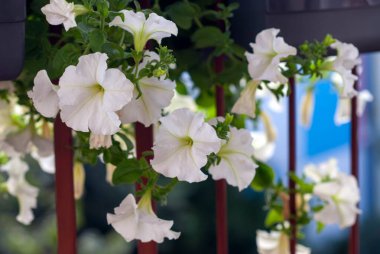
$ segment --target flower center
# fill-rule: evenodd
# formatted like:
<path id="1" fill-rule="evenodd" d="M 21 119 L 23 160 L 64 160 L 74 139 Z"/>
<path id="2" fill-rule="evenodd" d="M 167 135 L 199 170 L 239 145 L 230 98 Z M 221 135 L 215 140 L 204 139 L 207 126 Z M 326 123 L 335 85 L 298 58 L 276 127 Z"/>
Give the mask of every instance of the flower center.
<path id="1" fill-rule="evenodd" d="M 94 91 L 96 94 L 101 93 L 103 94 L 105 90 L 104 87 L 103 87 L 99 84 L 95 84 L 93 87 Z"/>
<path id="2" fill-rule="evenodd" d="M 191 137 L 187 136 L 188 137 L 184 137 L 183 140 L 184 145 L 188 146 L 192 146 L 194 142 L 193 141 Z"/>
<path id="3" fill-rule="evenodd" d="M 340 200 L 338 196 L 336 195 L 334 195 L 331 197 L 333 201 L 335 204 L 339 204 L 340 202 Z"/>

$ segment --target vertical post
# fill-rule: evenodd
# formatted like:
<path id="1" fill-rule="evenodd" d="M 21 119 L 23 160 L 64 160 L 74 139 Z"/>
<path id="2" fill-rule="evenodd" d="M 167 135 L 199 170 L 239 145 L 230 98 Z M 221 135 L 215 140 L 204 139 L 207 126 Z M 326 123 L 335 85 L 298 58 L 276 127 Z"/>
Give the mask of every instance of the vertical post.
<path id="1" fill-rule="evenodd" d="M 136 150 L 136 152 L 137 158 L 141 158 L 144 151 L 150 151 L 153 145 L 153 130 L 152 126 L 148 127 L 146 127 L 140 123 L 137 122 L 135 125 Z M 158 248 L 156 243 L 152 241 L 147 243 L 142 243 L 140 240 L 137 245 L 138 250 L 138 254 L 154 254 L 158 253 Z M 135 186 L 138 191 L 141 187 L 138 185 Z M 141 179 L 144 181 L 145 183 L 145 179 Z"/>
<path id="2" fill-rule="evenodd" d="M 137 122 L 135 125 L 136 150 L 137 159 L 142 157 L 143 152 L 150 151 L 153 145 L 153 126 L 147 127 Z M 158 248 L 157 243 L 152 241 L 147 243 L 143 243 L 139 240 L 137 246 L 138 254 L 154 254 L 158 253 Z M 141 8 L 149 8 L 151 4 L 150 5 L 150 0 L 140 0 Z M 136 185 L 136 189 L 139 190 L 142 186 Z M 153 208 L 155 211 L 155 205 L 156 204 L 152 203 Z M 145 184 L 146 179 L 142 179 Z M 149 45 L 146 46 L 149 48 Z"/>
<path id="3" fill-rule="evenodd" d="M 357 95 L 351 99 L 351 152 L 351 171 L 352 175 L 356 177 L 359 183 L 359 146 L 358 142 L 359 120 L 356 112 L 357 108 Z M 359 217 L 357 217 L 355 224 L 351 227 L 350 231 L 349 244 L 349 254 L 356 254 L 360 253 L 359 242 Z M 353 88 L 358 89 L 359 81 L 356 81 Z M 355 70 L 355 74 L 357 74 L 356 72 Z"/>
<path id="4" fill-rule="evenodd" d="M 225 179 L 216 181 L 215 185 L 216 191 L 216 230 L 217 250 L 217 254 L 228 254 L 228 231 L 227 208 L 227 185 Z M 217 116 L 224 116 L 225 112 L 225 106 L 224 91 L 223 86 L 217 84 L 216 89 L 216 102 Z M 222 72 L 223 68 L 223 56 L 220 56 L 215 59 L 215 72 L 218 73 Z"/>
<path id="5" fill-rule="evenodd" d="M 56 183 L 56 206 L 58 237 L 58 254 L 76 254 L 76 216 L 74 195 L 73 176 L 73 161 L 72 138 L 71 129 L 66 126 L 61 120 L 60 116 L 58 115 L 54 124 L 54 140 L 55 162 L 56 171 L 55 175 Z"/>
<path id="6" fill-rule="evenodd" d="M 226 181 L 223 179 L 215 182 L 216 200 L 216 230 L 217 250 L 217 254 L 228 254 L 228 227 L 227 204 L 227 185 Z M 215 92 L 216 104 L 216 110 L 217 116 L 225 116 L 225 102 L 224 89 L 221 84 L 217 84 Z M 224 68 L 224 56 L 222 55 L 217 57 L 214 61 L 214 70 L 217 75 L 222 72 Z M 217 24 L 218 27 L 224 30 L 225 29 L 224 24 L 221 20 Z M 216 10 L 221 10 L 218 6 L 219 3 L 223 2 L 223 0 L 216 0 Z"/>
<path id="7" fill-rule="evenodd" d="M 289 142 L 288 140 L 289 148 L 289 157 L 288 161 L 289 165 L 289 173 L 296 173 L 296 90 L 295 81 L 294 77 L 289 79 L 289 88 L 291 92 L 289 96 L 289 101 L 288 116 L 289 114 L 288 123 L 288 128 L 289 136 L 288 134 Z M 289 189 L 290 193 L 289 203 L 290 212 L 289 219 L 291 230 L 291 232 L 289 240 L 290 254 L 296 254 L 297 231 L 296 224 L 296 210 L 295 187 L 295 183 L 289 176 Z"/>

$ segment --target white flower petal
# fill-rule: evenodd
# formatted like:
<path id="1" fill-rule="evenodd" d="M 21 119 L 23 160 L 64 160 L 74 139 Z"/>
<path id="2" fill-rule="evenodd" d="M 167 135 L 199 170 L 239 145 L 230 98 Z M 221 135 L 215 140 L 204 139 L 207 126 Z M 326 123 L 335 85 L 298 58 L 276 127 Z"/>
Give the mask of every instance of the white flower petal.
<path id="1" fill-rule="evenodd" d="M 256 100 L 255 93 L 256 95 L 256 90 L 260 82 L 258 81 L 250 81 L 241 93 L 239 98 L 234 105 L 231 112 L 239 114 L 244 114 L 253 118 L 256 116 Z"/>
<path id="2" fill-rule="evenodd" d="M 248 131 L 243 129 L 239 130 L 233 127 L 230 130 L 230 134 L 228 142 L 222 146 L 218 154 L 222 161 L 217 165 L 210 167 L 209 172 L 212 176 L 214 180 L 225 179 L 229 185 L 238 187 L 240 191 L 248 187 L 252 181 L 255 175 L 257 166 L 254 162 L 252 158 L 254 151 L 252 144 L 253 139 Z"/>
<path id="3" fill-rule="evenodd" d="M 90 136 L 90 149 L 99 149 L 103 147 L 106 148 L 108 148 L 112 146 L 112 139 L 111 135 L 99 135 L 91 133 Z"/>
<path id="4" fill-rule="evenodd" d="M 207 162 L 207 156 L 214 152 L 218 152 L 220 148 L 221 142 L 212 126 L 204 122 L 204 115 L 193 113 L 187 109 L 180 109 L 161 119 L 161 125 L 158 130 L 153 149 L 154 153 L 154 158 L 151 163 L 154 170 L 168 177 L 177 177 L 180 181 L 197 182 L 205 180 L 208 177 L 200 170 Z"/>
<path id="5" fill-rule="evenodd" d="M 7 172 L 9 176 L 7 182 L 7 187 L 9 194 L 10 194 L 18 199 L 19 207 L 19 213 L 16 218 L 19 222 L 28 225 L 31 223 L 34 218 L 32 210 L 34 208 L 36 208 L 37 204 L 38 189 L 28 183 L 25 179 L 25 175 L 28 170 L 28 165 L 17 156 L 12 158 L 2 169 Z"/>
<path id="6" fill-rule="evenodd" d="M 28 96 L 33 100 L 33 103 L 38 112 L 42 115 L 46 117 L 55 117 L 59 111 L 58 104 L 58 96 L 54 88 L 54 86 L 51 82 L 47 74 L 46 70 L 39 71 L 34 79 L 34 85 L 33 90 L 28 92 Z"/>
<path id="7" fill-rule="evenodd" d="M 149 39 L 153 39 L 155 40 L 160 44 L 162 39 L 168 37 L 170 37 L 172 34 L 176 36 L 178 33 L 178 29 L 175 23 L 164 18 L 160 16 L 155 13 L 151 13 L 146 21 L 144 28 L 144 32 L 146 37 L 148 37 L 148 41 Z"/>
<path id="8" fill-rule="evenodd" d="M 107 214 L 107 218 L 108 224 L 112 224 L 114 228 L 126 241 L 139 240 L 143 242 L 155 241 L 155 242 L 159 243 L 163 242 L 164 238 L 173 239 L 177 239 L 180 235 L 180 233 L 172 231 L 171 228 L 173 224 L 173 221 L 168 221 L 160 219 L 152 212 L 147 211 L 137 205 L 133 195 L 129 194 L 122 202 L 119 207 L 115 208 L 115 214 Z"/>
<path id="9" fill-rule="evenodd" d="M 116 17 L 110 24 L 110 26 L 117 26 L 129 32 L 133 35 L 134 39 L 135 47 L 137 51 L 142 51 L 146 44 L 147 40 L 153 39 L 160 43 L 163 38 L 170 37 L 172 34 L 177 36 L 178 30 L 176 24 L 152 12 L 146 20 L 144 13 L 140 12 L 135 12 L 126 10 L 120 11 L 122 12 L 124 16 L 124 22 L 120 17 Z"/>
<path id="10" fill-rule="evenodd" d="M 142 94 L 137 100 L 138 92 L 136 87 L 133 93 L 133 98 L 119 113 L 122 123 L 132 123 L 137 121 L 143 124 L 147 127 L 158 122 L 158 121 L 161 116 L 162 110 L 170 104 L 170 102 L 174 95 L 175 82 L 167 79 L 158 79 L 153 77 L 151 78 L 144 78 L 139 81 L 139 86 L 141 90 Z"/>
<path id="11" fill-rule="evenodd" d="M 252 46 L 254 54 L 246 53 L 246 55 L 248 62 L 248 70 L 250 75 L 253 80 L 261 81 L 263 80 L 282 83 L 282 84 L 287 83 L 287 78 L 282 75 L 280 68 L 280 63 L 282 59 L 287 57 L 291 55 L 296 55 L 297 51 L 294 47 L 292 47 L 285 43 L 282 37 L 276 37 L 280 30 L 271 28 L 273 29 L 268 29 L 261 32 L 256 36 L 256 43 L 250 45 Z"/>
<path id="12" fill-rule="evenodd" d="M 265 132 L 255 131 L 250 133 L 253 139 L 252 144 L 254 148 L 254 155 L 253 153 L 254 158 L 260 161 L 265 162 L 266 162 L 273 157 L 275 149 L 275 144 L 273 141 L 271 142 L 268 141 L 268 138 Z"/>
<path id="13" fill-rule="evenodd" d="M 73 27 L 77 26 L 75 19 L 74 7 L 74 3 L 68 3 L 64 0 L 50 0 L 50 3 L 41 8 L 42 13 L 45 14 L 47 20 L 49 24 L 54 25 L 58 25 L 63 24 L 65 28 L 66 31 Z"/>
<path id="14" fill-rule="evenodd" d="M 361 211 L 356 207 L 360 199 L 360 193 L 356 178 L 352 176 L 340 172 L 334 181 L 318 183 L 314 188 L 314 194 L 323 200 L 327 203 L 321 211 L 315 213 L 315 219 L 325 224 L 338 224 L 341 228 L 350 227 L 355 223 L 357 216 Z"/>
<path id="15" fill-rule="evenodd" d="M 104 82 L 101 84 L 104 89 L 103 102 L 103 106 L 106 111 L 117 111 L 123 108 L 127 102 L 131 101 L 133 93 L 134 86 L 131 81 L 127 79 L 121 71 L 117 69 L 108 69 L 105 74 Z"/>
<path id="16" fill-rule="evenodd" d="M 90 131 L 99 135 L 111 135 L 117 132 L 121 123 L 116 111 L 120 110 L 123 106 L 127 104 L 131 98 L 133 88 L 131 83 L 119 70 L 113 69 L 107 70 L 107 54 L 95 53 L 80 57 L 78 66 L 69 66 L 65 71 L 60 80 L 60 87 L 58 91 L 60 102 L 61 115 L 62 121 L 75 130 L 86 132 Z"/>
<path id="17" fill-rule="evenodd" d="M 339 92 L 341 97 L 347 98 L 351 98 L 357 94 L 357 92 L 354 88 L 354 82 L 359 78 L 355 75 L 352 72 L 355 66 L 360 66 L 361 62 L 358 49 L 352 44 L 345 43 L 337 41 L 331 45 L 331 49 L 332 48 L 337 50 L 337 57 L 332 61 L 332 65 L 331 70 L 339 73 L 342 79 L 343 83 L 341 88 Z"/>
<path id="18" fill-rule="evenodd" d="M 124 16 L 124 22 L 120 16 L 115 17 L 113 21 L 108 25 L 113 26 L 117 26 L 129 32 L 134 36 L 135 36 L 140 32 L 143 30 L 146 19 L 144 13 L 140 12 L 136 12 L 129 10 L 122 10 L 121 12 Z"/>
<path id="19" fill-rule="evenodd" d="M 260 230 L 256 231 L 256 237 L 257 249 L 259 254 L 289 254 L 289 238 L 285 234 L 275 231 L 268 232 Z M 311 254 L 311 249 L 302 245 L 298 244 L 296 246 L 296 254 Z"/>

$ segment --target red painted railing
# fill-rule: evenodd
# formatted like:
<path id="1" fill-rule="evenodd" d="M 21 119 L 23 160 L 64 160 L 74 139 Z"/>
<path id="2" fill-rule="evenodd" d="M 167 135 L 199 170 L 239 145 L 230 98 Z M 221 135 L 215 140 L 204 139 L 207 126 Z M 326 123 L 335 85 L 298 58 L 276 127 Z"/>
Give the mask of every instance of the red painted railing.
<path id="1" fill-rule="evenodd" d="M 56 171 L 55 176 L 56 181 L 55 185 L 56 199 L 56 209 L 58 237 L 58 254 L 76 254 L 76 218 L 73 181 L 73 158 L 72 135 L 71 129 L 66 126 L 61 120 L 58 115 L 54 124 L 54 140 L 55 162 Z"/>
<path id="2" fill-rule="evenodd" d="M 357 98 L 356 96 L 352 98 L 351 103 L 351 149 L 350 153 L 351 157 L 351 171 L 352 175 L 356 177 L 359 184 L 359 146 L 358 142 L 359 120 L 356 112 L 357 106 Z M 349 245 L 349 254 L 356 254 L 360 253 L 359 242 L 359 236 L 360 232 L 359 227 L 359 217 L 358 215 L 356 223 L 352 226 L 350 230 Z M 358 91 L 359 85 L 359 81 L 357 81 L 354 86 Z M 356 71 L 355 72 L 357 75 Z"/>
<path id="3" fill-rule="evenodd" d="M 289 173 L 296 173 L 296 91 L 295 78 L 289 78 L 289 88 L 291 92 L 289 96 L 288 111 L 288 154 L 288 165 Z M 290 189 L 289 198 L 289 205 L 290 211 L 289 220 L 291 229 L 291 233 L 289 239 L 290 254 L 296 254 L 297 235 L 296 218 L 296 208 L 295 187 L 295 183 L 289 176 L 289 191 Z"/>

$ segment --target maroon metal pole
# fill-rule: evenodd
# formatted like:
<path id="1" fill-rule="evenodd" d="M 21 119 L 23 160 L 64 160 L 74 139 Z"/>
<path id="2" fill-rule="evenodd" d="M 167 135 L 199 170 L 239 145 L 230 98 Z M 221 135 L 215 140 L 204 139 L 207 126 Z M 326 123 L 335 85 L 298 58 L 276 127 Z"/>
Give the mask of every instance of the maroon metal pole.
<path id="1" fill-rule="evenodd" d="M 73 161 L 72 138 L 71 129 L 64 124 L 58 115 L 54 124 L 54 140 L 55 162 L 56 171 L 55 175 L 56 183 L 56 207 L 58 238 L 58 254 L 76 254 L 76 216 L 74 195 L 73 172 Z"/>
<path id="2" fill-rule="evenodd" d="M 136 152 L 137 158 L 141 158 L 144 152 L 152 150 L 153 144 L 153 126 L 147 127 L 137 122 L 135 126 Z M 137 246 L 138 254 L 154 254 L 158 253 L 158 247 L 157 243 L 152 241 L 147 243 L 143 243 L 139 240 Z M 140 0 L 141 8 L 149 8 L 151 5 L 150 0 Z M 141 189 L 141 186 L 137 184 L 136 187 L 137 190 Z M 156 203 L 152 202 L 153 209 L 155 210 L 155 204 Z M 143 183 L 146 183 L 146 179 L 142 179 Z M 146 46 L 149 48 L 149 45 Z M 148 159 L 149 162 L 149 158 Z"/>
<path id="3" fill-rule="evenodd" d="M 289 79 L 289 83 L 291 92 L 289 96 L 289 105 L 288 112 L 289 116 L 288 121 L 289 143 L 288 141 L 289 147 L 289 173 L 296 173 L 296 90 L 295 81 L 294 77 Z M 290 254 L 296 254 L 297 233 L 296 220 L 296 208 L 295 187 L 295 183 L 289 176 L 289 203 L 290 213 L 289 220 L 290 224 L 291 232 L 289 240 Z"/>
<path id="4" fill-rule="evenodd" d="M 359 148 L 358 139 L 359 125 L 359 121 L 358 117 L 356 113 L 357 107 L 357 98 L 356 96 L 351 99 L 351 171 L 352 175 L 356 177 L 359 183 Z M 350 231 L 349 244 L 349 254 L 356 254 L 360 253 L 359 242 L 360 237 L 359 234 L 360 230 L 359 229 L 359 217 L 357 217 L 355 224 L 351 227 Z M 359 81 L 356 81 L 354 87 L 357 89 L 359 86 Z"/>
<path id="5" fill-rule="evenodd" d="M 227 206 L 227 185 L 225 179 L 216 181 L 215 185 L 216 191 L 216 228 L 217 250 L 217 254 L 228 254 L 228 229 Z M 216 89 L 216 102 L 217 116 L 224 116 L 225 112 L 225 106 L 224 91 L 223 86 L 217 84 Z M 220 56 L 215 59 L 215 73 L 221 73 L 224 67 L 223 62 L 223 56 Z"/>
<path id="6" fill-rule="evenodd" d="M 141 158 L 144 152 L 149 151 L 150 151 L 153 145 L 153 130 L 152 126 L 151 126 L 147 128 L 143 125 L 139 123 L 136 123 L 135 126 L 136 149 L 136 152 L 137 158 Z M 147 243 L 143 243 L 139 241 L 137 246 L 139 254 L 154 254 L 158 253 L 158 247 L 156 243 L 152 241 Z M 141 186 L 137 185 L 136 186 L 137 190 L 141 189 Z M 145 179 L 141 179 L 145 182 L 146 184 Z M 154 203 L 153 206 L 154 208 Z"/>

